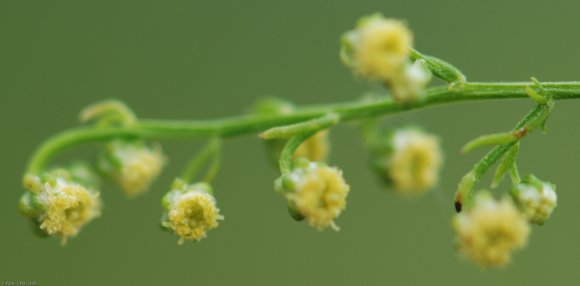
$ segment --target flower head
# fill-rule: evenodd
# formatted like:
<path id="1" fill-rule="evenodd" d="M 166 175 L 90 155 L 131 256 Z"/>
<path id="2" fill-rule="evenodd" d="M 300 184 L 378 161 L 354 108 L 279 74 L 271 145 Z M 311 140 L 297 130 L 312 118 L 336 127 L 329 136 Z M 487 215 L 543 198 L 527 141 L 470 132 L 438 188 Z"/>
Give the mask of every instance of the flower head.
<path id="1" fill-rule="evenodd" d="M 524 178 L 523 182 L 514 186 L 511 191 L 511 194 L 516 203 L 531 223 L 543 225 L 550 216 L 557 205 L 557 195 L 555 191 L 555 185 L 548 182 L 544 182 L 531 175 L 529 175 Z"/>
<path id="2" fill-rule="evenodd" d="M 361 18 L 355 29 L 344 34 L 342 38 L 342 46 L 340 54 L 342 62 L 353 70 L 355 74 L 364 78 L 382 83 L 390 88 L 391 93 L 398 102 L 406 103 L 418 99 L 425 87 L 431 79 L 431 73 L 424 64 L 424 60 L 418 60 L 411 64 L 410 55 L 413 44 L 413 35 L 404 23 L 398 20 L 385 18 L 379 14 L 375 14 Z"/>
<path id="3" fill-rule="evenodd" d="M 55 235 L 61 238 L 64 245 L 69 237 L 75 237 L 83 226 L 100 215 L 101 205 L 98 192 L 81 184 L 74 180 L 72 175 L 64 169 L 59 169 L 40 177 L 30 175 L 25 178 L 25 186 L 32 186 L 32 188 L 23 195 L 19 204 L 20 210 L 27 216 L 33 219 L 38 225 L 41 230 L 50 235 Z"/>
<path id="4" fill-rule="evenodd" d="M 152 183 L 159 175 L 165 163 L 165 158 L 159 146 L 151 147 L 142 142 L 138 142 L 122 140 L 115 140 L 108 143 L 99 161 L 99 166 L 102 171 L 118 183 L 127 196 L 134 197 L 146 191 Z"/>
<path id="5" fill-rule="evenodd" d="M 498 267 L 506 265 L 510 260 L 513 251 L 523 248 L 526 244 L 530 232 L 530 228 L 525 218 L 513 204 L 509 198 L 505 198 L 498 202 L 493 199 L 489 193 L 481 192 L 475 196 L 473 207 L 468 210 L 456 215 L 453 221 L 453 226 L 457 234 L 457 242 L 459 250 L 461 253 L 483 267 Z"/>
<path id="6" fill-rule="evenodd" d="M 443 161 L 438 138 L 433 135 L 428 134 L 415 128 L 403 128 L 396 131 L 374 145 L 374 158 L 375 166 L 380 176 L 392 185 L 394 190 L 399 193 L 407 195 L 415 195 L 422 194 L 434 186 L 435 186 L 438 180 L 438 173 Z"/>
<path id="7" fill-rule="evenodd" d="M 346 200 L 350 187 L 346 183 L 342 176 L 342 172 L 338 169 L 334 167 L 329 167 L 322 163 L 316 163 L 305 161 L 288 174 L 284 175 L 277 182 L 277 190 L 281 192 L 286 198 L 291 209 L 304 218 L 305 218 L 309 225 L 319 229 L 330 227 L 338 231 L 338 228 L 334 221 L 346 207 Z"/>
<path id="8" fill-rule="evenodd" d="M 162 226 L 171 230 L 180 237 L 178 244 L 182 245 L 185 240 L 193 240 L 198 241 L 206 236 L 208 231 L 218 226 L 218 220 L 223 220 L 223 216 L 219 214 L 219 210 L 216 206 L 216 201 L 212 194 L 211 187 L 204 183 L 200 183 L 192 185 L 188 185 L 177 179 L 173 185 L 173 189 L 164 196 L 162 200 L 162 206 L 165 210 L 162 220 Z"/>
<path id="9" fill-rule="evenodd" d="M 395 75 L 400 73 L 408 59 L 413 40 L 412 33 L 403 22 L 392 19 L 385 19 L 381 14 L 374 14 L 369 16 L 362 18 L 357 25 L 356 29 L 348 32 L 343 35 L 342 43 L 341 58 L 343 63 L 351 67 L 356 74 L 373 80 L 384 81 L 390 80 Z"/>

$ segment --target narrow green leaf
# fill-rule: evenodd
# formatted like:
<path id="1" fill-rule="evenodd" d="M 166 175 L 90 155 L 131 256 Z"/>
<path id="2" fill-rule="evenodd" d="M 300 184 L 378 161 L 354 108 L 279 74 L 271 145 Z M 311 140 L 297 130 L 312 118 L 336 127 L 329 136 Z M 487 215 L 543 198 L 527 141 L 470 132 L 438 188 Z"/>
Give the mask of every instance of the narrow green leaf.
<path id="1" fill-rule="evenodd" d="M 469 152 L 475 149 L 483 146 L 492 145 L 497 145 L 510 143 L 518 139 L 514 132 L 507 132 L 503 133 L 500 133 L 485 135 L 476 138 L 470 141 L 462 148 L 462 152 L 465 153 Z"/>
<path id="2" fill-rule="evenodd" d="M 528 96 L 537 103 L 539 104 L 543 104 L 547 102 L 548 100 L 547 98 L 536 91 L 531 87 L 530 86 L 526 86 L 525 89 Z"/>

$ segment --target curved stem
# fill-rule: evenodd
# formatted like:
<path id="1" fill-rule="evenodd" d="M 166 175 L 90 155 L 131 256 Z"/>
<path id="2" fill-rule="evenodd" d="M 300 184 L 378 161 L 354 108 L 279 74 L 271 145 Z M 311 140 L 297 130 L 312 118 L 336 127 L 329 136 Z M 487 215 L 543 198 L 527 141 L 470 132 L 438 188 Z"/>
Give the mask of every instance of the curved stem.
<path id="1" fill-rule="evenodd" d="M 274 116 L 242 116 L 217 120 L 199 121 L 151 120 L 142 120 L 129 127 L 108 127 L 102 128 L 86 127 L 67 130 L 54 136 L 43 143 L 36 151 L 32 157 L 27 170 L 30 174 L 40 172 L 55 155 L 64 149 L 78 144 L 95 141 L 101 141 L 119 137 L 138 137 L 146 139 L 199 138 L 219 137 L 224 138 L 259 132 L 273 127 L 300 122 L 323 116 L 329 113 L 334 113 L 340 116 L 342 122 L 422 108 L 441 104 L 466 101 L 517 98 L 528 98 L 526 87 L 535 83 L 529 82 L 499 83 L 481 83 L 473 82 L 463 84 L 458 88 L 451 90 L 446 86 L 431 88 L 425 91 L 425 97 L 413 102 L 402 104 L 390 98 L 373 102 L 354 102 L 306 107 L 302 108 L 291 114 Z M 580 82 L 546 82 L 541 84 L 545 91 L 555 100 L 580 98 Z"/>
<path id="2" fill-rule="evenodd" d="M 204 146 L 200 152 L 194 157 L 183 171 L 179 178 L 188 184 L 190 180 L 194 179 L 199 172 L 207 162 L 207 161 L 211 159 L 210 166 L 204 180 L 205 182 L 209 182 L 217 172 L 219 158 L 220 148 L 220 138 L 214 138 Z"/>
<path id="3" fill-rule="evenodd" d="M 280 156 L 279 163 L 280 172 L 283 174 L 286 174 L 292 171 L 292 162 L 293 162 L 292 158 L 295 152 L 301 144 L 317 132 L 317 130 L 313 130 L 299 134 L 291 138 L 286 144 Z"/>

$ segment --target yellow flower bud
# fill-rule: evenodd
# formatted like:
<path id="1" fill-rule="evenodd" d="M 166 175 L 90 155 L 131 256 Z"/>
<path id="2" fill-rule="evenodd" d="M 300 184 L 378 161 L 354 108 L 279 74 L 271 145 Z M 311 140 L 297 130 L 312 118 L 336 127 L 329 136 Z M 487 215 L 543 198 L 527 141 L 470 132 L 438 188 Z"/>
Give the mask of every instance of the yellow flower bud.
<path id="1" fill-rule="evenodd" d="M 530 228 L 525 217 L 519 212 L 510 199 L 505 198 L 498 202 L 493 199 L 489 193 L 481 192 L 475 196 L 474 200 L 473 207 L 456 215 L 453 221 L 453 226 L 457 235 L 457 243 L 459 251 L 464 255 L 469 258 L 482 267 L 500 267 L 505 265 L 510 261 L 513 251 L 523 248 L 527 242 L 530 231 Z"/>
<path id="2" fill-rule="evenodd" d="M 223 216 L 219 214 L 219 210 L 216 206 L 216 201 L 211 192 L 211 187 L 204 183 L 200 183 L 192 185 L 187 185 L 180 181 L 176 181 L 174 185 L 174 189 L 167 193 L 162 200 L 162 205 L 165 210 L 162 220 L 162 226 L 171 230 L 180 237 L 177 244 L 181 245 L 186 240 L 193 240 L 198 241 L 206 236 L 208 231 L 218 226 L 218 220 L 224 220 Z"/>

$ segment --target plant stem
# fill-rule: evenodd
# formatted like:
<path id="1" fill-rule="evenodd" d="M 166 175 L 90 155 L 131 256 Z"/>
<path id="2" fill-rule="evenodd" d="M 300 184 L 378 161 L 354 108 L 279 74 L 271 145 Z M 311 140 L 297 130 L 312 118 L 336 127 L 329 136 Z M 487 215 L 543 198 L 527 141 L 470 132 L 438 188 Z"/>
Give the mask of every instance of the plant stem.
<path id="1" fill-rule="evenodd" d="M 390 98 L 379 101 L 369 102 L 354 102 L 304 107 L 291 114 L 274 116 L 243 116 L 214 120 L 201 121 L 161 120 L 139 120 L 136 124 L 129 127 L 107 127 L 97 128 L 93 126 L 70 129 L 60 133 L 48 139 L 36 150 L 29 163 L 27 173 L 35 174 L 43 170 L 49 160 L 64 149 L 82 143 L 107 140 L 120 137 L 154 139 L 201 138 L 218 137 L 225 138 L 264 131 L 273 127 L 301 122 L 323 116 L 329 113 L 334 113 L 340 116 L 342 122 L 378 116 L 453 102 L 499 99 L 520 98 L 528 98 L 526 87 L 535 84 L 531 82 L 497 83 L 473 83 L 463 83 L 459 88 L 451 90 L 446 86 L 429 88 L 425 93 L 424 97 L 413 102 L 402 104 Z M 546 93 L 550 94 L 554 100 L 580 98 L 580 82 L 546 82 L 541 84 Z"/>

